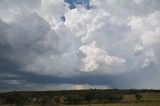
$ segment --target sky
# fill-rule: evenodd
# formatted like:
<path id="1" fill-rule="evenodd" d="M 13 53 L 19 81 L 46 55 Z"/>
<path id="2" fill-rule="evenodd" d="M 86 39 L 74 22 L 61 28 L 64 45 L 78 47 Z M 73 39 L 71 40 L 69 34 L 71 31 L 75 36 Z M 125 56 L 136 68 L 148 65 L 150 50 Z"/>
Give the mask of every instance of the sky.
<path id="1" fill-rule="evenodd" d="M 83 0 L 0 0 L 0 92 L 20 90 L 58 90 L 81 89 L 91 89 L 89 88 L 104 89 L 116 88 L 119 89 L 129 89 L 133 88 L 140 89 L 160 89 L 160 19 L 160 0 Z"/>

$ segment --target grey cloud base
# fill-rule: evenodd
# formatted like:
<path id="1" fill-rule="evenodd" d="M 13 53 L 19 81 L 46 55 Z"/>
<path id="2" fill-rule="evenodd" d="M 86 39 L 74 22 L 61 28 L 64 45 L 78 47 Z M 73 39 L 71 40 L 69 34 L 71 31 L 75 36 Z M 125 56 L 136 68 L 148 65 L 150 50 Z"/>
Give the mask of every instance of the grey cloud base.
<path id="1" fill-rule="evenodd" d="M 90 4 L 96 7 L 88 10 L 82 6 L 78 6 L 77 8 L 70 10 L 63 0 L 55 1 L 57 0 L 15 0 L 14 2 L 11 0 L 1 0 L 0 3 L 0 85 L 0 91 L 15 90 L 37 90 L 60 89 L 80 89 L 92 87 L 96 88 L 138 88 L 159 89 L 160 87 L 159 81 L 160 69 L 160 53 L 159 49 L 160 41 L 160 13 L 159 0 L 133 0 L 129 1 L 125 0 L 118 1 L 114 0 L 91 0 Z M 65 16 L 65 22 L 61 21 L 60 16 Z"/>

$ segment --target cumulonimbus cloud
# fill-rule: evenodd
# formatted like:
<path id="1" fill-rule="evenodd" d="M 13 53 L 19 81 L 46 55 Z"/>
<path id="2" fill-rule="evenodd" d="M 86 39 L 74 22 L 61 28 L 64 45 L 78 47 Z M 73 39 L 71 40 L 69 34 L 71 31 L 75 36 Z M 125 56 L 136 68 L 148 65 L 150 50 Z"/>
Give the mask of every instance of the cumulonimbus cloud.
<path id="1" fill-rule="evenodd" d="M 71 76 L 80 75 L 88 72 L 102 74 L 115 74 L 124 73 L 136 70 L 141 70 L 145 67 L 149 67 L 151 63 L 158 65 L 159 63 L 160 52 L 158 48 L 160 41 L 159 42 L 160 26 L 160 20 L 159 22 L 160 14 L 159 8 L 157 5 L 156 0 L 152 1 L 144 0 L 132 0 L 129 2 L 125 0 L 120 1 L 112 0 L 102 1 L 104 0 L 91 0 L 91 5 L 95 5 L 95 8 L 87 9 L 83 7 L 79 6 L 77 8 L 70 10 L 66 5 L 63 0 L 46 0 L 36 1 L 31 5 L 32 1 L 23 1 L 16 0 L 14 6 L 10 4 L 12 0 L 3 0 L 0 4 L 4 4 L 8 6 L 7 9 L 0 10 L 4 15 L 0 15 L 1 20 L 0 23 L 0 46 L 4 48 L 0 55 L 5 58 L 21 66 L 22 71 L 33 72 L 39 74 L 62 76 Z M 146 10 L 142 10 L 141 6 L 147 7 L 150 2 L 153 6 L 149 6 Z M 61 15 L 65 17 L 65 22 L 60 19 Z M 24 7 L 20 6 L 19 3 L 23 3 Z M 130 11 L 127 7 L 133 7 Z M 116 6 L 116 9 L 112 8 Z"/>

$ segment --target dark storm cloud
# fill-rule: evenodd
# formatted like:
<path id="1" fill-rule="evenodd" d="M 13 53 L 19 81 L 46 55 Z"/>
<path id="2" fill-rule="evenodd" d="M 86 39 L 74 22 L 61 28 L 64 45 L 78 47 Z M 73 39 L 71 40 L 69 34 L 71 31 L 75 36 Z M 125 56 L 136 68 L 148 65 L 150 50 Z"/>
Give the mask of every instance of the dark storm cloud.
<path id="1" fill-rule="evenodd" d="M 159 48 L 160 42 L 159 38 L 160 30 L 160 11 L 159 0 L 130 0 L 132 1 L 124 0 L 119 1 L 115 0 L 91 0 L 91 5 L 97 6 L 95 9 L 87 10 L 80 6 L 76 7 L 76 0 L 69 1 L 70 4 L 74 4 L 74 9 L 71 10 L 64 6 L 65 2 L 61 0 L 2 0 L 0 2 L 0 86 L 0 91 L 17 90 L 37 90 L 60 89 L 70 89 L 77 84 L 87 86 L 87 88 L 99 86 L 103 85 L 107 87 L 116 88 L 151 88 L 156 89 L 160 88 L 159 81 L 160 69 L 159 65 L 160 61 L 160 53 Z M 84 0 L 86 4 L 80 2 L 79 4 L 89 6 L 90 4 L 88 0 Z M 61 21 L 61 16 L 65 16 L 65 20 Z"/>

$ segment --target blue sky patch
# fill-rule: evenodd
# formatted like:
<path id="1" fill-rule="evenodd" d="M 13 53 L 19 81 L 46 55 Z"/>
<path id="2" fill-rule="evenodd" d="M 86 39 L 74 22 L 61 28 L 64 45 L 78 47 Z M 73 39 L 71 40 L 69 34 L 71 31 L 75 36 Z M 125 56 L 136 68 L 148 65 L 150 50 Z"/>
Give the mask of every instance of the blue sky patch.
<path id="1" fill-rule="evenodd" d="M 81 5 L 88 9 L 90 9 L 91 5 L 90 7 L 90 0 L 65 0 L 63 1 L 69 4 L 69 8 L 71 9 L 75 9 L 76 7 L 76 5 Z"/>

